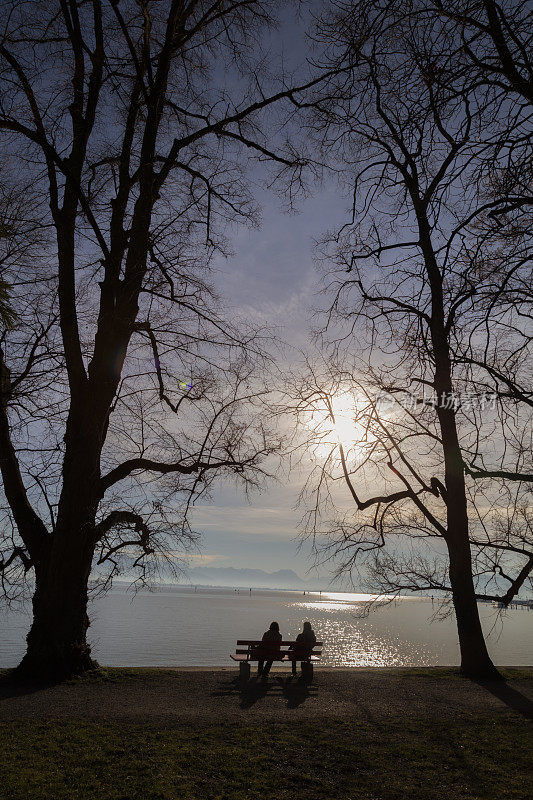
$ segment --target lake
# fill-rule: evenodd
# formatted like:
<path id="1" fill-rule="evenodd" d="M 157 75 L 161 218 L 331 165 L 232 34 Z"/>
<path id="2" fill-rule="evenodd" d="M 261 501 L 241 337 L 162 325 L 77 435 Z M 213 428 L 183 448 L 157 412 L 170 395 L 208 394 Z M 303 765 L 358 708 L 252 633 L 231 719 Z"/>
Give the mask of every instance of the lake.
<path id="1" fill-rule="evenodd" d="M 396 602 L 373 604 L 368 615 L 363 615 L 369 607 L 370 595 L 335 592 L 310 593 L 253 589 L 251 595 L 248 590 L 176 586 L 132 594 L 118 588 L 91 602 L 89 636 L 95 658 L 104 666 L 222 666 L 232 664 L 229 654 L 234 651 L 237 638 L 259 638 L 272 620 L 277 619 L 284 639 L 294 639 L 305 619 L 310 620 L 319 639 L 324 641 L 322 664 L 332 666 L 411 666 L 458 665 L 459 651 L 454 617 L 431 621 L 440 606 L 429 598 L 402 597 Z M 490 654 L 497 665 L 533 665 L 533 611 L 523 608 L 501 611 L 488 604 L 478 604 Z M 28 612 L 0 611 L 0 667 L 14 667 L 22 657 L 30 618 Z"/>

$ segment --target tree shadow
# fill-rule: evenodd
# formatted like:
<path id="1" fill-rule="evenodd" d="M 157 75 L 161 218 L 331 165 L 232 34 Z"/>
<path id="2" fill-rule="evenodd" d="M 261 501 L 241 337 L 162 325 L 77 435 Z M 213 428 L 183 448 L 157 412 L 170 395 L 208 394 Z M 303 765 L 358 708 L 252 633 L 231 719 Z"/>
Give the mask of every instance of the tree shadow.
<path id="1" fill-rule="evenodd" d="M 509 707 L 529 720 L 533 720 L 533 702 L 519 691 L 511 686 L 505 681 L 483 681 L 474 679 L 471 681 L 495 696 Z"/>
<path id="2" fill-rule="evenodd" d="M 228 683 L 220 684 L 210 695 L 214 697 L 231 696 L 239 697 L 239 706 L 243 709 L 249 708 L 270 693 L 274 694 L 273 690 L 281 688 L 283 696 L 287 701 L 287 708 L 292 709 L 299 707 L 305 700 L 311 697 L 316 697 L 318 691 L 316 686 L 309 684 L 301 679 L 295 681 L 291 678 L 284 679 L 280 677 L 274 678 L 273 682 L 263 681 L 255 676 L 243 684 L 238 676 Z"/>
<path id="3" fill-rule="evenodd" d="M 351 688 L 353 695 L 351 699 L 363 714 L 369 723 L 377 728 L 382 730 L 386 727 L 381 721 L 377 719 L 375 715 L 372 711 L 368 703 L 363 700 L 362 692 L 359 686 L 354 682 Z"/>
<path id="4" fill-rule="evenodd" d="M 0 702 L 10 698 L 27 696 L 57 685 L 58 681 L 29 679 L 21 677 L 14 669 L 6 672 L 0 675 Z"/>
<path id="5" fill-rule="evenodd" d="M 450 736 L 447 723 L 441 724 L 437 723 L 432 725 L 432 732 L 439 743 L 439 754 L 443 764 L 448 763 L 451 767 L 461 771 L 470 789 L 474 791 L 476 796 L 483 797 L 487 787 L 478 767 L 477 763 L 467 756 L 465 749 L 458 740 L 454 736 Z M 454 763 L 449 756 L 453 757 Z"/>

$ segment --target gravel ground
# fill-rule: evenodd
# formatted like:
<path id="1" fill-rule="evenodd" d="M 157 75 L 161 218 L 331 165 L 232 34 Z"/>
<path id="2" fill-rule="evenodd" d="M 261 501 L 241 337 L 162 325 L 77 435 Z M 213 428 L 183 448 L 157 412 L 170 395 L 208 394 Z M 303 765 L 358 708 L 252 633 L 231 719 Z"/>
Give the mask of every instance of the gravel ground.
<path id="1" fill-rule="evenodd" d="M 266 685 L 252 679 L 244 689 L 237 680 L 237 668 L 227 668 L 131 669 L 108 669 L 101 675 L 49 687 L 12 684 L 7 673 L 0 681 L 0 721 L 85 719 L 107 721 L 141 722 L 145 724 L 178 723 L 247 723 L 292 720 L 359 720 L 378 724 L 396 720 L 430 718 L 455 720 L 459 716 L 495 715 L 506 716 L 511 710 L 529 719 L 533 719 L 533 669 L 507 669 L 508 682 L 478 684 L 458 676 L 448 669 L 420 670 L 375 668 L 316 668 L 314 682 L 309 686 L 291 680 L 288 672 L 274 668 Z"/>

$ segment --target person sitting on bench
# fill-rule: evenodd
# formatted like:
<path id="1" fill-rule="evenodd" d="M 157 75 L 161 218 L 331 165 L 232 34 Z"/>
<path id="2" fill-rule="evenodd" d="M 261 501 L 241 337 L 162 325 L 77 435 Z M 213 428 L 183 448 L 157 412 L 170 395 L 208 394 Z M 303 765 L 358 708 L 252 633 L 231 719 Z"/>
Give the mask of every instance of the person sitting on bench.
<path id="1" fill-rule="evenodd" d="M 315 634 L 309 621 L 303 622 L 303 629 L 301 633 L 299 633 L 296 639 L 296 643 L 293 648 L 292 667 L 292 674 L 296 676 L 297 668 L 297 660 L 304 661 L 309 657 L 311 651 L 317 640 Z"/>
<path id="2" fill-rule="evenodd" d="M 263 680 L 266 680 L 272 665 L 274 658 L 279 655 L 282 636 L 279 629 L 279 625 L 277 621 L 273 621 L 270 625 L 269 630 L 264 633 L 262 637 L 262 642 L 265 643 L 261 648 L 260 653 L 265 658 L 258 660 L 258 676 L 261 676 Z"/>

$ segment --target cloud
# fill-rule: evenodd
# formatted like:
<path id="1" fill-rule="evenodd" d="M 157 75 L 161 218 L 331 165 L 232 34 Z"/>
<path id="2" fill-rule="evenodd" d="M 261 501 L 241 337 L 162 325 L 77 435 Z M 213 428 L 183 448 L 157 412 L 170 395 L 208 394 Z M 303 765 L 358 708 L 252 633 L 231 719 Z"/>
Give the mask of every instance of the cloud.
<path id="1" fill-rule="evenodd" d="M 230 558 L 226 555 L 220 554 L 193 554 L 182 551 L 170 551 L 169 555 L 178 560 L 188 562 L 192 562 L 194 566 L 219 565 L 223 565 L 223 562 L 227 562 Z"/>
<path id="2" fill-rule="evenodd" d="M 289 508 L 283 507 L 234 506 L 210 505 L 208 506 L 199 506 L 193 511 L 192 523 L 195 528 L 206 530 L 215 530 L 226 531 L 236 534 L 245 534 L 251 536 L 262 536 L 266 535 L 283 539 L 293 538 L 296 534 L 296 527 L 299 516 Z"/>

